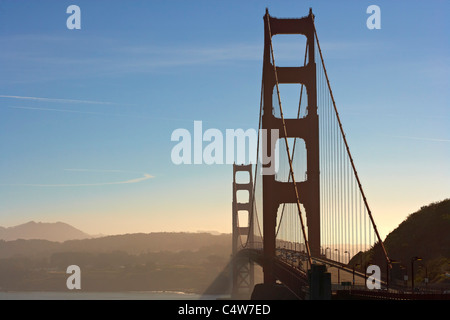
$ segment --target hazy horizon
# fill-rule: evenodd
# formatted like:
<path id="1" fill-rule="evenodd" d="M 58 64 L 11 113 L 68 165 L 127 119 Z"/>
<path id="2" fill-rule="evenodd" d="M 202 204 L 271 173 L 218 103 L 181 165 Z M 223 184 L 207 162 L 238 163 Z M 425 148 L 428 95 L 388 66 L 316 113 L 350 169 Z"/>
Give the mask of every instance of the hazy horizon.
<path id="1" fill-rule="evenodd" d="M 39 221 L 32 220 L 28 221 L 13 225 L 0 225 L 0 228 L 10 229 L 13 228 L 31 223 L 40 224 L 55 224 L 59 223 L 66 224 L 76 229 L 85 233 L 90 236 L 96 236 L 94 237 L 103 236 L 107 236 L 122 235 L 132 233 L 209 233 L 213 235 L 218 234 L 231 234 L 231 230 L 228 232 L 220 232 L 216 230 L 185 230 L 174 231 L 168 230 L 143 231 L 131 232 L 122 232 L 106 234 L 97 232 L 98 233 L 90 233 L 85 231 L 85 230 L 65 221 Z"/>
<path id="2" fill-rule="evenodd" d="M 129 231 L 121 231 L 117 230 L 116 232 L 110 233 L 96 232 L 93 226 L 90 230 L 94 230 L 93 232 L 87 231 L 82 227 L 80 227 L 67 221 L 59 220 L 30 220 L 21 222 L 11 225 L 0 224 L 0 228 L 12 228 L 23 225 L 29 223 L 42 223 L 49 224 L 62 223 L 67 224 L 91 236 L 110 236 L 127 234 L 136 233 L 159 233 L 157 232 L 166 233 L 200 233 L 223 234 L 232 234 L 231 225 L 231 220 L 230 223 L 230 230 L 226 231 L 213 230 L 199 229 L 195 230 L 191 229 L 189 230 L 180 228 L 180 229 L 167 230 L 153 229 L 146 230 L 142 229 L 136 229 Z M 412 212 L 405 214 L 404 219 L 401 221 L 394 227 L 385 234 L 382 234 L 382 239 L 384 240 L 386 236 L 397 228 L 399 224 L 403 222 L 410 215 L 420 210 L 420 207 L 426 206 L 431 203 L 428 203 L 421 206 Z M 372 244 L 352 244 L 352 246 L 369 246 Z M 333 245 L 345 245 L 345 243 L 336 243 Z M 326 244 L 322 244 L 322 246 L 326 246 Z"/>

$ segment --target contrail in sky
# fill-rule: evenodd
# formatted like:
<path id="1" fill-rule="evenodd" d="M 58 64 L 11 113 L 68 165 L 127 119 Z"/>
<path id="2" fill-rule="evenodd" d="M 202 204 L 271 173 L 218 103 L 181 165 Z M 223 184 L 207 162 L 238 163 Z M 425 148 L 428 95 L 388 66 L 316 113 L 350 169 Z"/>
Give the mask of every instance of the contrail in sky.
<path id="1" fill-rule="evenodd" d="M 48 111 L 60 112 L 73 113 L 89 114 L 104 115 L 113 115 L 110 113 L 103 113 L 99 112 L 83 111 L 74 110 L 60 109 L 51 108 L 33 107 L 13 106 L 8 106 L 8 108 L 17 109 L 33 110 Z M 112 114 L 115 115 L 123 116 L 125 115 L 117 114 Z"/>
<path id="2" fill-rule="evenodd" d="M 176 121 L 191 122 L 191 123 L 196 119 L 178 118 L 172 117 L 150 116 L 135 114 L 114 113 L 108 112 L 83 111 L 76 110 L 62 109 L 53 108 L 37 107 L 14 106 L 5 106 L 6 108 L 15 109 L 31 110 L 52 112 L 69 113 L 85 114 L 96 115 L 115 116 L 120 117 L 137 118 L 141 119 L 158 120 Z M 214 122 L 209 120 L 204 120 L 204 122 Z"/>
<path id="3" fill-rule="evenodd" d="M 111 102 L 95 101 L 86 100 L 68 99 L 53 98 L 39 97 L 18 96 L 6 95 L 0 95 L 0 98 L 8 98 L 12 99 L 29 100 L 42 101 L 49 102 L 70 103 L 75 103 L 92 104 L 96 104 L 111 105 L 116 104 Z"/>
<path id="4" fill-rule="evenodd" d="M 101 186 L 114 185 L 129 184 L 138 183 L 155 177 L 151 175 L 144 172 L 142 177 L 122 181 L 110 182 L 93 183 L 79 184 L 16 184 L 2 185 L 5 186 L 13 186 L 34 187 L 80 187 Z M 131 171 L 111 170 L 99 170 L 77 169 L 65 169 L 65 171 L 75 171 L 98 172 L 129 172 Z"/>

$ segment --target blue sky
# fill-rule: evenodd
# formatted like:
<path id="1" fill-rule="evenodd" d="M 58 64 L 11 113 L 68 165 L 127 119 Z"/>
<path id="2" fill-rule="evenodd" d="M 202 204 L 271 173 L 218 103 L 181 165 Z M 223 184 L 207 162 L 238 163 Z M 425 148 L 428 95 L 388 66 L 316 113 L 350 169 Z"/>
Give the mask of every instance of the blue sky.
<path id="1" fill-rule="evenodd" d="M 30 221 L 65 221 L 89 233 L 112 234 L 130 232 L 215 230 L 231 232 L 231 193 L 232 167 L 228 165 L 173 165 L 169 156 L 175 143 L 170 140 L 171 133 L 178 128 L 193 130 L 193 120 L 202 120 L 204 128 L 257 128 L 258 120 L 263 42 L 263 17 L 266 6 L 273 17 L 298 17 L 306 15 L 311 6 L 316 16 L 316 25 L 333 91 L 356 164 L 381 233 L 385 235 L 396 227 L 406 216 L 424 205 L 450 196 L 449 62 L 449 2 L 443 1 L 97 1 L 0 1 L 0 226 L 11 226 Z M 289 63 L 303 60 L 303 46 L 284 38 L 274 43 L 278 63 Z M 375 3 L 381 7 L 381 30 L 368 30 L 366 7 Z M 81 9 L 81 30 L 68 30 L 66 7 L 76 3 Z"/>

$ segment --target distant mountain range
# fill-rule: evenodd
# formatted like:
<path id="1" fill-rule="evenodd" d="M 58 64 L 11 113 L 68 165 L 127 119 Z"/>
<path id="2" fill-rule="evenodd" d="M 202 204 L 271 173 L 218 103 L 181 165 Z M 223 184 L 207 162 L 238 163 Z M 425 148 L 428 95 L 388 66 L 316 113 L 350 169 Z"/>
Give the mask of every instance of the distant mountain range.
<path id="1" fill-rule="evenodd" d="M 201 250 L 205 247 L 216 248 L 222 254 L 226 252 L 231 255 L 231 234 L 213 235 L 209 233 L 174 233 L 161 232 L 147 234 L 141 233 L 107 236 L 87 239 L 71 240 L 60 242 L 38 239 L 34 239 L 30 240 L 20 239 L 12 241 L 6 241 L 0 240 L 0 258 L 23 257 L 49 257 L 55 253 L 61 252 L 74 253 L 84 253 L 97 254 L 119 252 L 123 252 L 127 254 L 135 255 L 153 252 L 172 252 L 195 251 Z"/>
<path id="2" fill-rule="evenodd" d="M 0 227 L 0 240 L 11 241 L 21 239 L 28 240 L 35 239 L 62 242 L 69 240 L 76 240 L 92 238 L 92 236 L 68 224 L 62 222 L 46 223 L 31 221 L 30 222 L 12 227 Z"/>
<path id="3" fill-rule="evenodd" d="M 224 269 L 230 259 L 232 238 L 230 234 L 213 235 L 209 233 L 174 233 L 160 232 L 147 234 L 141 233 L 108 236 L 59 242 L 40 239 L 19 239 L 10 241 L 0 240 L 0 292 L 5 291 L 66 291 L 67 267 L 74 264 L 82 269 L 82 287 L 84 291 L 99 292 L 119 291 L 174 291 L 200 293 L 204 292 Z M 12 228 L 2 228 L 1 232 L 23 230 L 34 230 L 27 233 L 21 233 L 21 238 L 50 238 L 50 232 L 43 234 L 41 229 L 52 230 L 52 238 L 63 239 L 60 232 L 54 234 L 52 229 L 66 230 L 64 238 L 87 235 L 79 232 L 69 233 L 76 229 L 62 223 L 45 224 L 32 222 Z M 217 285 L 208 291 L 221 294 L 227 293 L 218 291 L 224 289 Z M 224 284 L 231 283 L 225 279 Z"/>

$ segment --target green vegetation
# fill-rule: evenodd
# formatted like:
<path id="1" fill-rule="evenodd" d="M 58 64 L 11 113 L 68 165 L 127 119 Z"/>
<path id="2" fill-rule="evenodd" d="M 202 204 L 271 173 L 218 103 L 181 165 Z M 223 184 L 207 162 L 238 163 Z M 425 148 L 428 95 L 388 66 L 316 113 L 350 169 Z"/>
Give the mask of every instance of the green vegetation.
<path id="1" fill-rule="evenodd" d="M 390 258 L 397 262 L 393 264 L 392 277 L 403 282 L 403 275 L 407 274 L 411 278 L 411 259 L 414 257 L 419 257 L 423 259 L 414 263 L 414 271 L 416 283 L 421 283 L 427 275 L 430 283 L 437 287 L 450 285 L 450 198 L 440 202 L 434 203 L 423 207 L 418 211 L 410 215 L 393 231 L 386 237 L 384 244 Z M 369 262 L 382 266 L 387 266 L 379 245 L 375 245 L 371 250 L 354 256 L 348 265 L 359 264 L 362 258 L 363 265 Z"/>
<path id="2" fill-rule="evenodd" d="M 223 235 L 177 233 L 156 233 L 152 234 L 132 234 L 84 240 L 68 241 L 61 243 L 37 240 L 0 241 L 0 285 L 0 290 L 29 291 L 66 291 L 67 267 L 74 264 L 81 268 L 81 281 L 83 291 L 177 291 L 201 293 L 209 286 L 225 267 L 229 261 L 231 250 L 231 235 Z"/>

